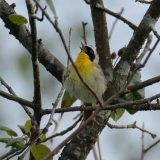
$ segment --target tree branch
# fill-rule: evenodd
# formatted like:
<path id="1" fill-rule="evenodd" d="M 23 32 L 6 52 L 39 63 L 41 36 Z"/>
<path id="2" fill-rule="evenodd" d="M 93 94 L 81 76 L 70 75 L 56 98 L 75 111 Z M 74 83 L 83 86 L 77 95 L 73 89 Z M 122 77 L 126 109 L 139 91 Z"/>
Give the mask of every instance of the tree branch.
<path id="1" fill-rule="evenodd" d="M 152 4 L 150 6 L 143 18 L 140 24 L 136 30 L 135 30 L 134 34 L 125 51 L 117 67 L 117 68 L 125 61 L 126 63 L 127 61 L 130 66 L 136 58 L 136 57 L 138 54 L 141 47 L 146 39 L 149 35 L 150 31 L 151 31 L 152 27 L 154 27 L 160 15 L 160 1 L 158 0 L 154 0 Z"/>
<path id="2" fill-rule="evenodd" d="M 135 91 L 139 89 L 141 89 L 153 84 L 160 82 L 160 76 L 158 76 L 153 78 L 152 78 L 142 82 L 135 85 L 130 86 L 126 89 L 129 90 L 125 92 L 125 94 Z"/>
<path id="3" fill-rule="evenodd" d="M 95 7 L 100 10 L 105 12 L 110 15 L 122 21 L 127 24 L 128 24 L 129 27 L 134 30 L 138 27 L 137 26 L 122 16 L 118 13 L 116 13 L 102 6 L 96 5 Z M 152 30 L 154 34 L 157 38 L 160 38 L 160 37 L 157 33 L 157 30 L 156 32 L 153 28 Z M 83 0 L 88 4 L 90 4 L 90 1 L 88 0 Z"/>
<path id="4" fill-rule="evenodd" d="M 109 34 L 109 39 L 111 39 L 112 34 L 116 24 L 117 24 L 117 23 L 119 19 L 117 18 L 114 22 L 112 26 L 111 30 Z M 123 13 L 124 9 L 123 7 L 120 12 L 117 14 L 121 15 Z"/>
<path id="5" fill-rule="evenodd" d="M 65 49 L 68 57 L 71 62 L 71 63 L 76 71 L 77 74 L 82 82 L 91 92 L 95 97 L 100 105 L 103 106 L 103 105 L 100 98 L 98 96 L 88 83 L 84 80 L 79 71 L 72 58 L 70 54 L 70 52 L 67 46 L 61 30 L 58 25 L 58 22 L 54 23 L 56 22 L 53 22 L 49 15 L 48 15 L 37 0 L 34 0 L 34 1 L 44 13 L 44 14 L 48 20 L 49 20 L 53 27 L 55 28 L 59 35 L 61 39 Z"/>
<path id="6" fill-rule="evenodd" d="M 136 0 L 136 2 L 138 2 L 146 4 L 151 4 L 153 0 L 149 1 L 143 0 Z"/>
<path id="7" fill-rule="evenodd" d="M 149 104 L 135 104 L 131 105 L 131 104 L 126 102 L 125 106 L 123 106 L 123 104 L 112 105 L 108 105 L 108 107 L 103 109 L 104 110 L 109 110 L 107 111 L 120 108 L 130 109 L 140 111 L 147 111 L 156 110 L 160 110 L 160 104 L 155 103 Z M 72 112 L 81 111 L 94 111 L 99 107 L 94 107 L 88 106 L 84 108 L 77 106 L 74 107 L 68 108 L 59 108 L 55 110 L 55 113 Z M 42 111 L 44 112 L 43 113 L 44 115 L 49 114 L 51 113 L 51 109 L 46 109 Z"/>
<path id="8" fill-rule="evenodd" d="M 31 39 L 31 34 L 27 27 L 24 25 L 19 26 L 12 23 L 8 18 L 11 14 L 15 14 L 16 13 L 13 8 L 13 7 L 8 5 L 8 4 L 5 0 L 1 0 L 0 3 L 0 17 L 3 21 L 5 23 L 5 27 L 9 29 L 11 34 L 17 39 L 18 39 L 21 44 L 31 53 L 32 40 Z M 38 58 L 40 62 L 41 63 L 43 64 L 47 71 L 48 71 L 60 82 L 62 82 L 62 77 L 64 69 L 65 68 L 63 64 L 44 46 L 42 42 L 39 42 L 38 45 Z"/>
<path id="9" fill-rule="evenodd" d="M 126 80 L 131 67 L 139 52 L 146 39 L 149 35 L 150 32 L 152 28 L 156 23 L 160 15 L 160 1 L 158 0 L 154 0 L 152 4 L 150 6 L 148 10 L 144 16 L 140 24 L 136 30 L 135 31 L 127 47 L 120 60 L 115 69 L 114 74 L 114 78 L 117 79 L 114 83 L 117 85 L 115 86 L 117 89 L 121 88 L 122 84 L 125 83 Z M 117 80 L 119 80 L 118 83 L 117 82 L 116 84 Z"/>
<path id="10" fill-rule="evenodd" d="M 112 70 L 112 64 L 110 54 L 110 49 L 109 42 L 108 31 L 106 19 L 106 15 L 105 12 L 103 12 L 95 7 L 96 6 L 99 4 L 102 6 L 103 6 L 103 1 L 101 0 L 90 0 L 90 5 L 92 18 L 93 22 L 94 30 L 94 34 L 96 45 L 97 51 L 99 55 L 99 63 L 104 72 L 104 73 L 108 78 L 109 74 L 108 71 Z"/>
<path id="11" fill-rule="evenodd" d="M 103 108 L 103 110 L 111 110 L 119 108 L 131 109 L 140 111 L 149 110 L 147 111 L 154 110 L 160 110 L 160 104 L 154 104 L 156 103 L 151 104 L 147 102 L 153 102 L 151 101 L 155 100 L 160 97 L 160 94 L 157 94 L 157 95 L 144 99 L 139 100 L 135 101 L 130 101 L 132 102 L 125 101 L 127 102 L 111 105 L 106 106 L 108 107 Z M 56 113 L 70 112 L 79 111 L 87 111 L 91 110 L 95 111 L 95 110 L 100 107 L 98 106 L 94 107 L 90 106 L 88 106 L 84 108 L 80 107 L 61 108 L 56 109 L 55 112 Z M 42 111 L 42 115 L 49 114 L 51 113 L 51 109 L 46 109 Z"/>
<path id="12" fill-rule="evenodd" d="M 126 19 L 122 16 L 121 15 L 120 13 L 116 13 L 104 7 L 105 6 L 96 5 L 95 7 L 100 10 L 103 11 L 108 14 L 114 16 L 112 17 L 116 17 L 116 18 L 121 20 L 125 23 L 129 25 L 129 27 L 133 29 L 134 31 L 137 27 L 137 26 Z M 90 1 L 88 0 L 83 0 L 88 4 L 90 4 Z"/>
<path id="13" fill-rule="evenodd" d="M 131 128 L 135 129 L 136 128 L 143 132 L 145 132 L 151 135 L 153 137 L 151 138 L 156 138 L 157 135 L 148 131 L 143 128 L 143 129 L 139 127 L 136 125 L 136 120 L 133 124 L 125 125 L 121 125 L 121 126 L 110 124 L 108 121 L 107 124 L 111 129 L 115 128 L 113 129 L 124 129 Z"/>
<path id="14" fill-rule="evenodd" d="M 96 121 L 94 123 L 94 127 L 90 127 L 88 126 L 84 128 L 80 131 L 82 132 L 78 132 L 78 134 L 75 138 L 72 133 L 72 138 L 71 142 L 67 144 L 63 150 L 63 151 L 59 160 L 73 159 L 80 160 L 86 159 L 84 158 L 89 154 L 87 154 L 93 147 L 93 146 L 97 140 L 99 134 L 105 126 L 106 122 L 108 120 L 110 113 L 110 112 L 106 111 L 108 112 L 102 111 L 104 112 L 100 112 L 96 118 Z M 86 122 L 85 120 L 84 124 Z M 77 145 L 78 143 L 78 147 Z"/>
<path id="15" fill-rule="evenodd" d="M 38 47 L 37 49 L 38 44 L 37 39 L 37 35 L 36 22 L 34 18 L 33 19 L 34 12 L 33 7 L 31 1 L 32 0 L 26 0 L 26 4 L 28 11 L 29 20 L 31 29 L 31 40 L 32 44 L 31 51 L 32 57 L 31 55 L 32 59 L 33 74 L 34 84 L 34 99 L 33 101 L 35 105 L 34 107 L 36 110 L 37 111 L 36 107 L 37 108 L 39 109 L 37 110 L 41 110 L 41 98 L 40 81 L 40 75 L 38 61 Z"/>
<path id="16" fill-rule="evenodd" d="M 17 96 L 10 86 L 8 86 L 8 85 L 0 76 L 0 80 L 2 84 L 6 87 L 11 94 L 17 97 Z M 27 114 L 32 120 L 33 116 L 29 110 L 26 106 L 20 103 L 20 104 L 23 108 Z"/>
<path id="17" fill-rule="evenodd" d="M 49 137 L 48 137 L 42 141 L 44 142 L 48 141 L 48 140 L 58 136 L 61 136 L 67 133 L 73 129 L 75 127 L 76 127 L 77 124 L 82 120 L 82 116 L 80 116 L 78 120 L 71 126 L 64 130 Z"/>
<path id="18" fill-rule="evenodd" d="M 144 49 L 138 58 L 137 57 L 136 63 L 141 63 L 142 60 L 146 54 L 150 49 L 150 46 L 152 42 L 152 36 L 151 33 L 148 37 L 146 45 L 145 45 Z"/>
<path id="19" fill-rule="evenodd" d="M 19 103 L 23 105 L 25 105 L 33 109 L 34 105 L 33 103 L 24 99 L 17 96 L 12 95 L 0 90 L 0 95 L 3 97 L 8 99 Z"/>

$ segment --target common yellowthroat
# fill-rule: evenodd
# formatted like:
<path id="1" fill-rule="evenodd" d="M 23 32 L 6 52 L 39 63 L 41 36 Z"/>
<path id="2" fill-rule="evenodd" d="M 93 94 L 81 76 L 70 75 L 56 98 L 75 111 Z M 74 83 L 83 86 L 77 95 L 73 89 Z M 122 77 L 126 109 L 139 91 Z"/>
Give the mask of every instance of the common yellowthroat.
<path id="1" fill-rule="evenodd" d="M 105 77 L 101 68 L 98 63 L 99 62 L 99 58 L 97 52 L 93 46 L 89 45 L 83 45 L 82 43 L 82 47 L 80 47 L 81 50 L 75 62 L 75 64 L 83 78 L 95 92 L 99 97 L 101 99 L 104 92 L 105 92 L 106 88 L 106 82 Z M 97 100 L 90 90 L 86 87 L 80 79 L 73 65 L 69 65 L 69 73 L 66 80 L 66 90 L 63 97 L 61 107 L 70 107 L 76 100 L 77 99 L 81 100 L 84 104 L 89 104 L 93 106 L 97 103 Z M 83 115 L 85 121 L 92 113 L 92 111 L 85 111 Z"/>

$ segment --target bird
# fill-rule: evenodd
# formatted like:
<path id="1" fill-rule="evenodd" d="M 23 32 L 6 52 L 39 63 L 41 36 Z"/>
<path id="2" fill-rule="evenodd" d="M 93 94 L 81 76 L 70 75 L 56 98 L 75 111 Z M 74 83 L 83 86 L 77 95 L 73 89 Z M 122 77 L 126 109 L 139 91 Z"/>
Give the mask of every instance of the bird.
<path id="1" fill-rule="evenodd" d="M 80 47 L 80 52 L 77 57 L 76 61 L 74 63 L 81 75 L 85 81 L 94 91 L 98 96 L 101 100 L 103 95 L 107 88 L 107 83 L 103 72 L 99 64 L 99 57 L 96 50 L 93 46 L 89 45 L 84 45 L 82 42 L 82 47 Z M 93 94 L 83 83 L 80 79 L 73 65 L 69 65 L 69 70 L 67 76 L 65 70 L 64 76 L 66 80 L 65 82 L 66 84 L 66 88 L 61 104 L 61 108 L 69 107 L 78 99 L 82 101 L 84 105 L 84 106 L 91 105 L 89 106 L 94 106 L 97 102 L 97 100 Z M 83 116 L 84 121 L 89 118 L 93 111 L 84 111 Z"/>

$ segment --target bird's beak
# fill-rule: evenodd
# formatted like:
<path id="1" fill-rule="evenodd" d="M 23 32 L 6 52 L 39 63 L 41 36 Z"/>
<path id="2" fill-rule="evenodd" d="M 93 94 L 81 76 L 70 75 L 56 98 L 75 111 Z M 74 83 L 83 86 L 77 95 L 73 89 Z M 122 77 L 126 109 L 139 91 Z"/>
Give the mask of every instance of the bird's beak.
<path id="1" fill-rule="evenodd" d="M 87 52 L 88 51 L 84 44 L 82 43 L 81 42 L 82 46 L 81 48 L 80 46 L 81 51 Z"/>

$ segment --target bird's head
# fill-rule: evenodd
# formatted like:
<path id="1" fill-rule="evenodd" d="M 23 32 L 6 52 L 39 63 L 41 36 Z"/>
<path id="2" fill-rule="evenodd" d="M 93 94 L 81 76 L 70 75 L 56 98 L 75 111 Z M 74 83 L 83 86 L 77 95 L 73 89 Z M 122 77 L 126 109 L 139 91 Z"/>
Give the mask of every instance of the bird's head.
<path id="1" fill-rule="evenodd" d="M 81 51 L 85 52 L 89 57 L 91 61 L 98 64 L 99 60 L 99 57 L 96 50 L 93 46 L 89 45 L 84 45 L 82 42 L 82 47 L 80 47 Z"/>

